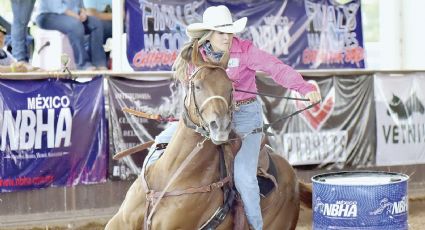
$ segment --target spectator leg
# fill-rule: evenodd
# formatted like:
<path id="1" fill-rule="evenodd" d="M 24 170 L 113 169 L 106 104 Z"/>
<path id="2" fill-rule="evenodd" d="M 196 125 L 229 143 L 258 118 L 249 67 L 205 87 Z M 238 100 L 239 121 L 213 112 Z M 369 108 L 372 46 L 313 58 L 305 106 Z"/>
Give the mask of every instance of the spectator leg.
<path id="1" fill-rule="evenodd" d="M 104 45 L 107 39 L 112 37 L 112 21 L 110 20 L 103 20 L 100 22 L 102 22 L 104 34 L 103 41 Z"/>
<path id="2" fill-rule="evenodd" d="M 76 64 L 78 69 L 83 69 L 91 64 L 88 61 L 88 55 L 84 47 L 84 27 L 82 23 L 78 20 L 72 17 L 61 14 L 48 13 L 44 13 L 39 15 L 36 20 L 39 27 L 43 29 L 50 30 L 57 30 L 61 32 L 67 36 L 73 50 L 74 56 L 74 60 Z"/>
<path id="3" fill-rule="evenodd" d="M 89 15 L 87 19 L 88 21 L 88 26 L 90 31 L 89 44 L 89 50 L 92 63 L 94 65 L 97 67 L 106 67 L 106 56 L 103 47 L 103 36 L 104 38 L 102 22 L 98 19 L 94 17 L 90 16 Z"/>
<path id="4" fill-rule="evenodd" d="M 17 61 L 24 61 L 29 62 L 29 55 L 26 42 L 27 34 L 27 26 L 31 16 L 34 6 L 35 0 L 11 0 L 11 3 L 13 15 L 13 21 L 11 29 L 12 47 L 12 53 L 14 57 Z"/>

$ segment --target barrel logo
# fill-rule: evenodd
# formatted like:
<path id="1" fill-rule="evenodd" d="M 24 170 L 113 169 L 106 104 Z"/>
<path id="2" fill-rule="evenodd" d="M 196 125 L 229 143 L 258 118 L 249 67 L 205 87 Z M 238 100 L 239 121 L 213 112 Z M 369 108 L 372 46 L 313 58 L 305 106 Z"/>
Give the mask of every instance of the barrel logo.
<path id="1" fill-rule="evenodd" d="M 380 202 L 379 207 L 369 213 L 371 215 L 385 215 L 389 216 L 400 215 L 404 214 L 408 212 L 408 200 L 406 196 L 404 196 L 398 201 L 390 202 L 388 198 L 382 198 Z"/>
<path id="2" fill-rule="evenodd" d="M 357 207 L 357 201 L 338 200 L 334 203 L 325 203 L 321 201 L 320 197 L 319 196 L 316 200 L 314 208 L 314 212 L 318 212 L 322 214 L 323 216 L 332 217 L 336 217 L 353 218 L 357 217 L 358 208 Z"/>

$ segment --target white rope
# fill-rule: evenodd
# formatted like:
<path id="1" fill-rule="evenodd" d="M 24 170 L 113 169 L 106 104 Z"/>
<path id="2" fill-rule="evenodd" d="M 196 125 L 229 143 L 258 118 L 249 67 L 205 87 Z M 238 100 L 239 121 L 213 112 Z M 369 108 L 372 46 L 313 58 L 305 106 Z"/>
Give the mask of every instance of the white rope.
<path id="1" fill-rule="evenodd" d="M 203 103 L 200 108 L 200 112 L 202 112 L 203 109 L 209 101 L 216 99 L 222 100 L 225 104 L 226 108 L 228 108 L 228 103 L 224 97 L 220 96 L 212 96 L 208 98 L 207 98 Z"/>

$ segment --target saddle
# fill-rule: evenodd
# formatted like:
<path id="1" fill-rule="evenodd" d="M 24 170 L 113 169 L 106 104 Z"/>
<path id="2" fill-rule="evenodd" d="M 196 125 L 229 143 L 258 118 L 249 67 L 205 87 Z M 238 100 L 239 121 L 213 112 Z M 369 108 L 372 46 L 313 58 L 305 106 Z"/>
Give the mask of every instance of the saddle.
<path id="1" fill-rule="evenodd" d="M 273 189 L 278 187 L 277 180 L 276 181 L 277 175 L 277 170 L 275 165 L 270 155 L 274 151 L 266 144 L 267 140 L 263 134 L 260 150 L 257 169 L 257 178 L 260 190 L 261 197 L 267 197 Z M 237 134 L 233 132 L 229 135 L 231 140 L 229 143 L 231 147 L 231 150 L 234 156 L 236 156 L 241 147 L 242 143 L 241 139 L 237 138 Z"/>

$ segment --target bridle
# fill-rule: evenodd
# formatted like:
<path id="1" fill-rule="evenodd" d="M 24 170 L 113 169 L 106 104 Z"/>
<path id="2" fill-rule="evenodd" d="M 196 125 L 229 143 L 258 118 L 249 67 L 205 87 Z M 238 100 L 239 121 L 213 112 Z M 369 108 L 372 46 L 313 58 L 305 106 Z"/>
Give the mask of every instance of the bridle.
<path id="1" fill-rule="evenodd" d="M 185 97 L 184 102 L 184 107 L 183 118 L 186 126 L 194 130 L 200 134 L 204 137 L 210 139 L 210 130 L 207 123 L 202 115 L 203 110 L 207 104 L 214 100 L 218 100 L 224 103 L 226 108 L 228 108 L 228 112 L 230 116 L 230 121 L 232 118 L 232 113 L 234 105 L 233 100 L 233 93 L 230 94 L 230 98 L 231 104 L 222 96 L 218 95 L 214 95 L 209 97 L 202 102 L 201 106 L 198 105 L 197 99 L 195 91 L 194 79 L 199 76 L 199 70 L 206 68 L 216 68 L 221 69 L 225 72 L 227 71 L 223 67 L 214 65 L 202 65 L 197 67 L 191 75 L 188 80 L 188 91 Z M 199 119 L 199 124 L 193 121 L 193 120 L 190 116 L 188 107 L 193 99 L 195 110 L 195 116 Z"/>

